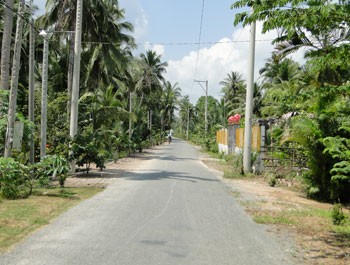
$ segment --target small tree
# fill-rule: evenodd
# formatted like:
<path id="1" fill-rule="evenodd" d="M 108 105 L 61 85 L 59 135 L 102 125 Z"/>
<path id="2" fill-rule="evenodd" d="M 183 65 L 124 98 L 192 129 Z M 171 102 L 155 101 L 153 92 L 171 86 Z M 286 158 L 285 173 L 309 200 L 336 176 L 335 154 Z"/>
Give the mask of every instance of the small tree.
<path id="1" fill-rule="evenodd" d="M 107 157 L 108 159 L 109 154 L 107 150 L 103 146 L 103 139 L 101 139 L 99 132 L 94 132 L 91 130 L 91 126 L 88 126 L 85 131 L 81 133 L 76 135 L 72 142 L 71 149 L 71 155 L 70 160 L 76 160 L 77 166 L 85 166 L 87 172 L 88 174 L 90 169 L 91 163 L 95 163 L 97 168 L 100 168 L 102 171 L 105 167 L 105 161 Z"/>

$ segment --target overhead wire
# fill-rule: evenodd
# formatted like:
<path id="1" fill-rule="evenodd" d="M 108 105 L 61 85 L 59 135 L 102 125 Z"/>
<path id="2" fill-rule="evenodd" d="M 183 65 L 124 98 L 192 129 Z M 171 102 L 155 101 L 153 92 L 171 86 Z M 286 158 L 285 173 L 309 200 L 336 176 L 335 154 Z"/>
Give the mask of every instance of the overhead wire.
<path id="1" fill-rule="evenodd" d="M 24 16 L 18 12 L 18 11 L 13 8 L 12 8 L 9 6 L 8 5 L 4 0 L 0 0 L 0 4 L 11 11 L 13 14 L 19 16 L 30 25 L 31 25 L 36 32 L 37 33 L 41 32 L 38 30 L 40 29 L 37 29 L 30 19 L 28 17 Z"/>
<path id="2" fill-rule="evenodd" d="M 196 63 L 195 67 L 194 78 L 195 79 L 197 73 L 198 67 L 199 56 L 201 43 L 202 33 L 203 21 L 205 5 L 205 0 L 203 0 L 202 3 L 201 17 L 200 21 L 199 36 L 197 46 L 198 44 L 197 49 Z"/>
<path id="3" fill-rule="evenodd" d="M 190 42 L 184 43 L 178 43 L 181 45 L 197 45 L 197 50 L 195 68 L 194 75 L 192 83 L 189 94 L 189 98 L 191 97 L 195 81 L 197 73 L 198 68 L 199 56 L 201 44 L 202 32 L 203 22 L 205 6 L 205 0 L 203 0 L 202 3 L 201 13 L 200 22 L 199 32 L 198 41 L 197 43 L 188 43 Z"/>

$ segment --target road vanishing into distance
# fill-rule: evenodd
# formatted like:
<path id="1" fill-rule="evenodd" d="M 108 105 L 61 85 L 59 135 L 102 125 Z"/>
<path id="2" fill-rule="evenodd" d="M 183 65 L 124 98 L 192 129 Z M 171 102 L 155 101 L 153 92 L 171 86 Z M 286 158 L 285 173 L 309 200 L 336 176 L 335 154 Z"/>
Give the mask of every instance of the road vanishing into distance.
<path id="1" fill-rule="evenodd" d="M 290 253 L 282 249 L 274 237 L 264 230 L 264 226 L 254 223 L 241 206 L 228 187 L 215 176 L 216 173 L 210 170 L 199 161 L 199 150 L 183 141 L 175 139 L 172 143 L 156 147 L 143 158 L 135 169 L 118 178 L 102 192 L 76 206 L 17 246 L 10 252 L 0 256 L 0 264 L 29 265 L 91 264 L 130 265 L 166 265 L 170 264 L 193 265 L 260 265 L 264 264 L 271 265 L 293 264 Z"/>

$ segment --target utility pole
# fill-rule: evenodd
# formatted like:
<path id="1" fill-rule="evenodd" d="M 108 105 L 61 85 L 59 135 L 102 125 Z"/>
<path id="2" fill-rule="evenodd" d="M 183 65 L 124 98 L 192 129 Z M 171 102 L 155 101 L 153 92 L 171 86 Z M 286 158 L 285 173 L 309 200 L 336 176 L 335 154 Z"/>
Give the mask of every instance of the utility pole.
<path id="1" fill-rule="evenodd" d="M 199 80 L 193 80 L 198 83 L 199 83 L 199 84 L 204 91 L 205 93 L 205 137 L 207 137 L 208 123 L 207 115 L 208 95 L 208 80 L 203 81 Z M 204 89 L 201 84 L 201 83 L 205 83 L 206 84 L 206 88 Z"/>
<path id="2" fill-rule="evenodd" d="M 132 116 L 131 118 L 132 110 L 132 93 L 130 87 L 129 90 L 129 139 L 133 138 L 132 137 Z"/>
<path id="3" fill-rule="evenodd" d="M 186 139 L 189 140 L 189 126 L 190 112 L 190 106 L 188 106 L 187 119 L 187 124 L 186 135 Z"/>
<path id="4" fill-rule="evenodd" d="M 256 27 L 255 22 L 252 22 L 250 30 L 250 37 L 249 56 L 248 77 L 246 97 L 245 121 L 244 141 L 243 164 L 244 173 L 246 174 L 251 172 L 251 152 L 252 130 L 252 118 L 253 102 L 254 80 L 254 72 L 255 50 L 255 35 Z"/>
<path id="5" fill-rule="evenodd" d="M 33 125 L 34 123 L 34 70 L 34 48 L 35 44 L 34 31 L 33 25 L 34 21 L 32 16 L 33 8 L 32 10 L 33 4 L 33 0 L 31 0 L 30 3 L 30 11 L 31 17 L 30 22 L 31 20 L 29 31 L 30 29 L 29 51 L 29 91 L 28 108 L 29 120 Z M 35 161 L 35 156 L 34 135 L 34 131 L 32 131 L 30 137 L 29 143 L 30 147 L 29 157 L 29 161 L 32 165 Z"/>
<path id="6" fill-rule="evenodd" d="M 80 73 L 81 46 L 82 11 L 83 7 L 83 0 L 77 0 L 76 22 L 75 35 L 74 57 L 73 80 L 72 90 L 71 105 L 70 131 L 70 137 L 73 139 L 77 133 L 78 127 L 78 105 L 79 95 Z M 75 170 L 75 161 L 71 161 L 71 169 L 73 173 Z"/>
<path id="7" fill-rule="evenodd" d="M 43 56 L 42 73 L 42 77 L 41 110 L 41 123 L 40 144 L 40 157 L 41 159 L 46 156 L 47 131 L 47 101 L 48 79 L 48 59 L 49 45 L 49 41 L 50 33 L 49 33 L 44 30 L 43 30 L 38 34 L 43 37 L 44 41 Z"/>

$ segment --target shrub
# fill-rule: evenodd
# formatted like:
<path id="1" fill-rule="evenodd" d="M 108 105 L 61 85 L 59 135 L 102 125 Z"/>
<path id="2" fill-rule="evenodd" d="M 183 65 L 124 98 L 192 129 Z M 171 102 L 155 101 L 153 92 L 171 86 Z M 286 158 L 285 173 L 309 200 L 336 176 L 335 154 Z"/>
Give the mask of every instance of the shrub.
<path id="1" fill-rule="evenodd" d="M 269 176 L 268 181 L 269 186 L 271 187 L 275 187 L 276 183 L 277 183 L 276 178 L 274 175 L 270 175 L 272 176 Z"/>
<path id="2" fill-rule="evenodd" d="M 30 178 L 29 172 L 29 168 L 16 161 L 12 158 L 0 158 L 0 193 L 4 198 L 9 199 L 14 199 L 26 197 L 30 195 L 32 191 L 32 182 Z"/>
<path id="3" fill-rule="evenodd" d="M 57 178 L 61 187 L 63 187 L 68 173 L 70 169 L 67 159 L 61 156 L 57 155 L 49 155 L 44 157 L 41 161 L 32 166 L 32 173 L 34 177 L 38 181 L 41 186 L 49 186 L 52 180 Z"/>
<path id="4" fill-rule="evenodd" d="M 342 205 L 339 203 L 335 203 L 337 204 L 334 204 L 332 212 L 332 220 L 334 225 L 339 225 L 343 224 L 346 220 L 346 216 L 344 214 L 342 209 Z"/>
<path id="5" fill-rule="evenodd" d="M 93 132 L 90 127 L 81 133 L 75 136 L 72 142 L 71 149 L 70 160 L 76 160 L 77 166 L 85 166 L 88 174 L 91 163 L 95 163 L 96 167 L 101 169 L 101 170 L 105 168 L 105 161 L 113 155 L 107 150 L 107 146 L 104 141 L 103 135 L 103 131 L 99 131 Z M 108 146 L 108 149 L 110 149 L 110 146 Z"/>

